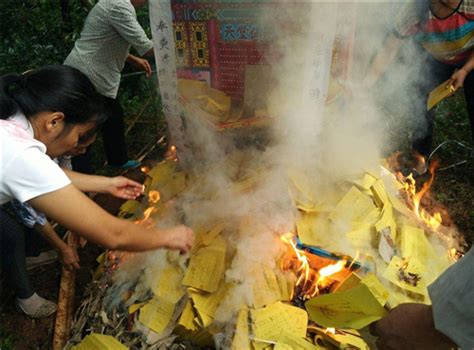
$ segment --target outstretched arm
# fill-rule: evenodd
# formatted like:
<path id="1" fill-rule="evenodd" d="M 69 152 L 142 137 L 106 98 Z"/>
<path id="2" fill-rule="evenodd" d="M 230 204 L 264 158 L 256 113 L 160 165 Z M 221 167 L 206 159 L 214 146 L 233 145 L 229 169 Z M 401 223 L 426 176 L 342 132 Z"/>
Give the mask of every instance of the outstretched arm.
<path id="1" fill-rule="evenodd" d="M 403 39 L 397 37 L 393 34 L 390 34 L 387 38 L 381 50 L 377 53 L 372 62 L 370 66 L 367 74 L 364 80 L 363 85 L 369 88 L 371 88 L 385 72 L 387 68 L 387 66 L 391 64 L 394 58 L 401 47 L 403 43 Z"/>
<path id="2" fill-rule="evenodd" d="M 75 187 L 84 192 L 103 193 L 108 193 L 120 198 L 127 199 L 134 199 L 143 193 L 143 186 L 137 182 L 122 176 L 114 177 L 109 177 L 93 175 L 88 175 L 68 170 L 63 169 Z"/>
<path id="3" fill-rule="evenodd" d="M 184 226 L 179 226 L 164 230 L 144 227 L 125 220 L 119 219 L 109 214 L 71 184 L 62 189 L 39 196 L 30 200 L 30 204 L 63 226 L 79 234 L 88 240 L 105 247 L 112 249 L 135 251 L 143 251 L 164 248 L 175 249 L 184 252 L 189 251 L 193 243 L 194 237 L 192 230 Z"/>

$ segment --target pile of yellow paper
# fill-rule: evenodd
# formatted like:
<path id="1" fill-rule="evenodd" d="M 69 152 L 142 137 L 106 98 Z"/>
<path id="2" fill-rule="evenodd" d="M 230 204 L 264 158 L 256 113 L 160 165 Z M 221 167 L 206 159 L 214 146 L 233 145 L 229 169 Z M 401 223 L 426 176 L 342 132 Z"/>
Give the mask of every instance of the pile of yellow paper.
<path id="1" fill-rule="evenodd" d="M 226 221 L 220 220 L 194 227 L 196 234 L 196 245 L 191 252 L 187 266 L 179 266 L 170 259 L 153 282 L 153 298 L 145 302 L 131 305 L 129 311 L 142 326 L 158 334 L 170 328 L 178 335 L 202 346 L 213 346 L 213 335 L 229 330 L 229 324 L 224 325 L 215 321 L 219 310 L 232 315 L 234 333 L 226 345 L 232 349 L 323 349 L 316 339 L 323 339 L 325 344 L 336 347 L 351 346 L 362 349 L 368 348 L 356 331 L 386 315 L 386 309 L 405 301 L 418 301 L 430 303 L 426 288 L 448 265 L 446 258 L 436 254 L 424 230 L 417 227 L 412 214 L 397 196 L 398 183 L 391 177 L 374 175 L 373 171 L 362 174 L 360 178 L 342 185 L 340 193 L 332 193 L 326 197 L 318 197 L 310 181 L 300 174 L 292 173 L 289 192 L 300 215 L 295 227 L 300 240 L 307 245 L 318 246 L 333 252 L 348 254 L 359 251 L 363 257 L 362 263 L 373 272 L 361 271 L 351 274 L 328 294 L 315 297 L 306 302 L 304 309 L 290 305 L 294 284 L 294 277 L 280 271 L 278 267 L 257 266 L 246 276 L 254 282 L 248 291 L 251 297 L 237 310 L 226 310 L 226 302 L 239 287 L 239 281 L 226 279 L 225 272 L 232 264 L 235 252 L 225 232 L 232 229 Z M 193 178 L 186 182 L 186 174 L 178 170 L 175 162 L 162 162 L 148 173 L 147 191 L 156 190 L 162 194 L 160 202 L 154 204 L 158 209 L 185 190 L 188 183 L 194 183 Z M 121 207 L 121 215 L 139 218 L 148 204 L 130 200 Z M 308 320 L 316 322 L 317 336 L 308 338 Z M 254 174 L 243 174 L 244 179 L 255 184 L 255 176 L 264 176 L 260 170 Z M 339 329 L 335 334 L 320 331 L 321 327 L 333 327 Z M 241 222 L 241 230 L 245 226 L 255 227 L 251 223 Z M 198 85 L 186 88 L 193 91 L 202 88 Z M 235 157 L 229 157 L 234 163 L 241 164 Z M 345 251 L 348 245 L 353 247 L 351 252 Z M 250 186 L 242 186 L 246 192 Z M 242 179 L 236 176 L 237 184 Z"/>
<path id="2" fill-rule="evenodd" d="M 194 105 L 205 113 L 206 117 L 210 119 L 214 123 L 227 121 L 230 117 L 231 105 L 231 98 L 222 91 L 211 88 L 206 82 L 184 79 L 179 79 L 178 84 L 178 90 L 180 94 L 189 104 Z"/>
<path id="3" fill-rule="evenodd" d="M 316 204 L 306 203 L 306 206 L 301 206 L 301 193 L 312 193 L 305 189 L 305 181 L 301 181 L 297 184 L 292 184 L 289 188 L 300 188 L 297 194 L 292 197 L 301 214 L 296 226 L 299 239 L 307 245 L 318 246 L 333 252 L 341 252 L 341 242 L 349 242 L 352 248 L 341 253 L 352 255 L 360 254 L 363 260 L 370 263 L 378 271 L 378 276 L 390 290 L 389 305 L 393 307 L 400 303 L 408 301 L 430 303 L 426 287 L 450 265 L 446 249 L 444 254 L 435 253 L 432 242 L 428 238 L 424 229 L 418 227 L 420 223 L 398 196 L 397 190 L 402 186 L 395 178 L 382 169 L 380 176 L 374 175 L 374 171 L 363 174 L 360 179 L 352 180 L 344 195 L 330 208 L 316 209 Z M 334 295 L 327 295 L 328 299 L 339 298 Z M 336 321 L 332 327 L 338 327 Z"/>

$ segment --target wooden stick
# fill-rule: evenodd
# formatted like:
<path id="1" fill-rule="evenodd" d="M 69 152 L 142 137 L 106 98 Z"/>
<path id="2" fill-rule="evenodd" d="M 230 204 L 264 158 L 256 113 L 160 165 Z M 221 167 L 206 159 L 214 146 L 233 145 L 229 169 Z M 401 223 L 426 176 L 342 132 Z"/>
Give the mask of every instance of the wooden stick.
<path id="1" fill-rule="evenodd" d="M 52 349 L 55 350 L 62 350 L 65 346 L 69 338 L 71 328 L 75 289 L 75 270 L 69 271 L 63 265 L 61 273 L 61 278 L 56 317 Z M 67 234 L 66 241 L 69 246 L 75 247 L 76 234 L 69 232 Z"/>

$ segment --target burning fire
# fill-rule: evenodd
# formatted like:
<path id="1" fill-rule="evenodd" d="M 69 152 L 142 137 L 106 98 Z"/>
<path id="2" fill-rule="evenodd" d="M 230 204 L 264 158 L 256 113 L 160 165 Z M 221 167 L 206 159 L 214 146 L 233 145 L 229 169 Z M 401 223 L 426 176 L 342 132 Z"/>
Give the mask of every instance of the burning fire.
<path id="1" fill-rule="evenodd" d="M 346 260 L 341 260 L 321 268 L 319 270 L 313 266 L 307 252 L 304 251 L 297 248 L 295 242 L 293 233 L 288 233 L 281 236 L 281 240 L 289 247 L 288 253 L 281 261 L 281 267 L 282 271 L 291 271 L 295 273 L 297 278 L 293 292 L 298 297 L 304 300 L 309 299 L 319 294 L 322 289 L 330 285 L 330 280 L 328 277 L 337 273 L 344 269 L 347 262 Z M 292 299 L 296 296 L 292 295 Z"/>
<path id="2" fill-rule="evenodd" d="M 149 207 L 145 210 L 143 214 L 143 218 L 136 220 L 134 224 L 140 224 L 146 227 L 152 227 L 154 224 L 152 219 L 150 218 L 153 213 L 157 211 L 157 208 L 154 206 L 160 201 L 160 192 L 155 190 L 151 190 L 148 194 L 148 203 Z M 135 254 L 130 252 L 114 251 L 108 251 L 107 253 L 108 269 L 113 271 L 117 269 L 128 257 Z"/>
<path id="3" fill-rule="evenodd" d="M 160 192 L 155 190 L 150 190 L 148 196 L 148 201 L 150 206 L 153 205 L 155 205 L 160 199 Z"/>
<path id="4" fill-rule="evenodd" d="M 439 164 L 434 160 L 430 165 L 429 169 L 430 177 L 428 181 L 424 183 L 421 189 L 417 191 L 415 180 L 412 173 L 405 177 L 400 170 L 395 175 L 402 185 L 407 196 L 408 204 L 411 205 L 413 211 L 417 217 L 433 230 L 437 230 L 442 223 L 442 220 L 440 212 L 430 213 L 425 209 L 421 207 L 421 200 L 427 193 L 434 182 L 435 172 Z M 418 160 L 422 167 L 425 167 L 425 160 L 420 155 Z"/>
<path id="5" fill-rule="evenodd" d="M 178 161 L 176 145 L 172 145 L 167 152 L 165 158 L 169 160 Z"/>

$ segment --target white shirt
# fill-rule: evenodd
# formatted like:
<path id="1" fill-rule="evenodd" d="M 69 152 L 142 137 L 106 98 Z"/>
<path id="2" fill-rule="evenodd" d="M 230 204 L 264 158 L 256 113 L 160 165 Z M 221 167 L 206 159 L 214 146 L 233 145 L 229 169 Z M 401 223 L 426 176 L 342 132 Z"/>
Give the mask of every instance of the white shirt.
<path id="1" fill-rule="evenodd" d="M 0 163 L 1 169 L 0 204 L 4 204 L 14 199 L 23 203 L 41 195 L 58 190 L 70 184 L 70 180 L 57 164 L 46 154 L 46 146 L 39 141 L 34 139 L 34 132 L 32 126 L 22 113 L 17 113 L 6 120 L 0 120 Z"/>
<path id="2" fill-rule="evenodd" d="M 137 20 L 135 9 L 129 0 L 100 0 L 87 16 L 80 38 L 76 41 L 73 49 L 66 59 L 64 64 L 77 68 L 89 78 L 99 93 L 110 98 L 115 98 L 118 91 L 122 70 L 132 45 L 141 56 L 153 48 L 153 43 L 147 36 Z"/>

